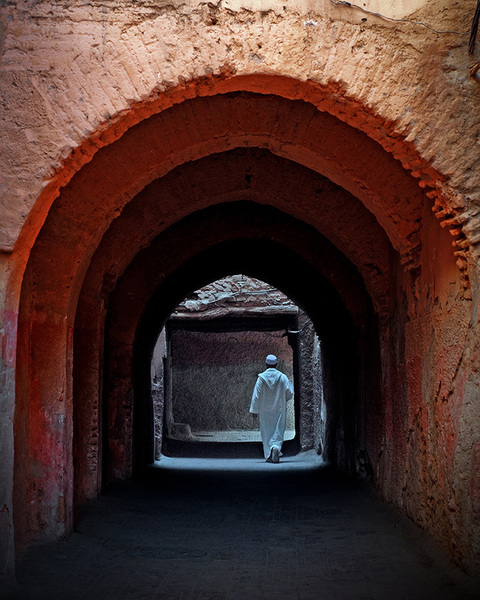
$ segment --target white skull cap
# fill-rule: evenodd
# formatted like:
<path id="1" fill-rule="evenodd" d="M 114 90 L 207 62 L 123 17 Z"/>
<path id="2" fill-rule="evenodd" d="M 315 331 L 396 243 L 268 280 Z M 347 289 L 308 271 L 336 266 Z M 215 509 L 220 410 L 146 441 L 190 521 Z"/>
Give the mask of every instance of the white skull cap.
<path id="1" fill-rule="evenodd" d="M 277 363 L 277 358 L 275 355 L 271 354 L 269 354 L 266 358 L 266 364 L 269 365 L 276 365 Z"/>

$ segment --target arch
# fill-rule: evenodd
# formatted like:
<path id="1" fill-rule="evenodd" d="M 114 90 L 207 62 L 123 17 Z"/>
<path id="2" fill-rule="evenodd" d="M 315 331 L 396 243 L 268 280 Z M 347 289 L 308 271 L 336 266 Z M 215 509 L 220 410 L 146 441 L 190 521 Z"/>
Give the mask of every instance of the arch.
<path id="1" fill-rule="evenodd" d="M 17 481 L 29 480 L 27 492 L 16 490 L 16 526 L 20 541 L 60 535 L 72 527 L 74 463 L 82 458 L 72 454 L 72 427 L 81 435 L 85 425 L 76 414 L 72 400 L 76 382 L 95 379 L 99 391 L 102 387 L 104 317 L 114 320 L 119 305 L 111 303 L 141 252 L 149 251 L 181 222 L 215 205 L 242 206 L 242 201 L 269 205 L 321 234 L 342 256 L 329 276 L 372 349 L 376 335 L 375 318 L 384 319 L 383 342 L 387 347 L 392 309 L 406 317 L 404 307 L 395 305 L 396 294 L 408 278 L 417 281 L 426 228 L 444 249 L 449 238 L 431 224 L 430 200 L 397 160 L 366 134 L 317 107 L 348 113 L 335 91 L 328 99 L 323 88 L 263 77 L 222 79 L 204 95 L 175 104 L 168 95 L 161 100 L 172 107 L 142 120 L 125 131 L 117 123 L 92 149 L 112 139 L 117 140 L 81 159 L 82 168 L 74 175 L 65 168 L 63 189 L 51 207 L 30 255 L 23 283 L 19 330 L 17 397 Z M 90 360 L 77 362 L 73 371 L 74 341 L 91 333 L 96 341 Z M 396 374 L 401 406 L 408 394 L 402 365 Z M 383 442 L 367 422 L 372 452 L 378 456 Z M 99 486 L 100 476 L 96 473 L 96 483 L 89 480 L 79 484 L 87 496 Z M 391 406 L 391 382 L 382 381 L 385 405 Z M 398 445 L 399 464 L 404 460 L 405 449 L 398 433 L 391 444 Z M 450 249 L 444 253 L 449 274 L 455 268 L 455 259 Z M 211 178 L 220 165 L 226 175 L 214 188 Z M 265 94 L 267 82 L 282 91 L 282 97 Z M 360 309 L 352 299 L 358 289 L 366 289 Z M 75 392 L 78 406 L 87 388 L 81 385 Z M 346 263 L 353 279 L 342 287 Z M 233 83 L 249 89 L 238 93 L 229 87 Z M 376 399 L 374 383 L 363 381 Z M 183 124 L 195 121 L 195 127 L 183 132 Z M 191 177 L 201 191 L 185 184 Z M 92 305 L 98 313 L 98 319 L 90 319 Z M 305 183 L 304 194 L 298 193 L 298 182 Z M 134 416 L 119 415 L 121 424 Z M 398 482 L 385 482 L 385 488 L 392 489 Z M 389 364 L 381 366 L 387 372 L 396 368 Z M 122 357 L 132 364 L 131 352 Z M 371 302 L 377 314 L 365 308 Z M 107 386 L 115 379 L 109 371 Z M 197 81 L 197 94 L 204 84 Z M 409 424 L 401 423 L 402 434 Z M 134 110 L 129 118 L 137 120 Z"/>
<path id="2" fill-rule="evenodd" d="M 318 262 L 309 265 L 305 256 L 299 256 L 287 245 L 286 240 L 258 239 L 240 239 L 212 245 L 185 262 L 155 292 L 148 303 L 136 328 L 136 335 L 133 350 L 134 378 L 133 396 L 135 417 L 132 444 L 133 469 L 140 470 L 153 460 L 153 433 L 149 419 L 152 411 L 150 391 L 145 388 L 154 340 L 153 331 L 158 330 L 160 314 L 166 314 L 162 300 L 167 287 L 173 289 L 178 294 L 208 280 L 240 270 L 250 276 L 260 278 L 293 296 L 294 301 L 299 303 L 311 318 L 316 330 L 321 337 L 324 360 L 327 367 L 327 435 L 324 448 L 324 455 L 333 466 L 350 473 L 354 473 L 357 423 L 357 411 L 362 401 L 358 392 L 361 363 L 366 357 L 360 355 L 361 338 L 365 339 L 369 333 L 356 331 L 349 314 L 334 288 L 318 271 Z M 276 264 L 267 267 L 259 262 L 258 256 L 273 252 L 277 258 Z M 359 295 L 366 305 L 365 310 L 368 315 L 371 307 L 359 281 Z M 312 283 L 316 288 L 321 300 L 315 304 L 309 294 Z M 330 384 L 333 377 L 345 382 L 343 387 Z M 327 245 L 323 248 L 326 257 L 336 253 Z M 110 331 L 109 343 L 114 345 L 115 333 Z M 348 266 L 344 265 L 345 271 L 352 273 Z M 254 214 L 250 214 L 251 220 L 256 221 Z M 213 268 L 204 267 L 213 264 Z"/>
<path id="3" fill-rule="evenodd" d="M 345 365 L 358 350 L 357 343 L 372 333 L 364 330 L 365 322 L 372 318 L 373 311 L 362 282 L 353 266 L 329 243 L 312 228 L 274 209 L 249 202 L 238 202 L 234 205 L 226 204 L 218 205 L 186 218 L 159 236 L 151 246 L 138 254 L 111 295 L 106 335 L 108 358 L 108 385 L 106 393 L 109 410 L 110 453 L 109 474 L 115 478 L 130 476 L 133 468 L 133 416 L 134 396 L 147 413 L 144 403 L 149 401 L 149 391 L 143 387 L 149 381 L 150 355 L 161 326 L 175 306 L 190 292 L 213 279 L 239 271 L 258 277 L 285 291 L 296 303 L 305 307 L 330 350 L 342 358 L 343 370 L 347 372 Z M 145 442 L 144 422 L 149 419 L 142 417 L 136 428 L 137 440 L 143 441 L 137 461 L 138 468 L 152 460 L 150 444 Z M 332 415 L 340 413 L 346 400 L 336 403 L 332 401 Z M 346 454 L 344 468 L 351 468 L 353 447 Z M 260 257 L 266 253 L 273 253 L 277 260 L 263 261 Z M 303 250 L 296 247 L 294 240 L 300 237 L 306 242 Z M 309 299 L 308 293 L 314 285 L 319 295 Z M 353 324 L 345 306 L 345 302 L 352 311 Z M 336 449 L 328 447 L 332 460 Z M 130 367 L 136 363 L 136 378 Z M 171 256 L 168 260 L 162 259 L 168 251 Z M 355 422 L 355 412 L 347 417 Z M 162 262 L 162 269 L 154 268 Z M 352 436 L 347 436 L 352 445 Z"/>
<path id="4" fill-rule="evenodd" d="M 435 169 L 428 159 L 421 156 L 413 143 L 404 132 L 401 125 L 368 107 L 358 99 L 348 94 L 339 82 L 324 84 L 311 80 L 302 81 L 282 74 L 253 73 L 237 75 L 224 70 L 220 74 L 201 77 L 186 81 L 160 94 L 156 89 L 145 99 L 130 105 L 129 109 L 112 116 L 68 155 L 43 189 L 22 230 L 16 245 L 18 252 L 24 255 L 24 261 L 20 261 L 20 268 L 24 267 L 30 250 L 45 220 L 52 205 L 62 190 L 82 168 L 90 162 L 98 152 L 121 139 L 125 133 L 144 121 L 191 100 L 232 94 L 245 93 L 270 96 L 281 99 L 308 103 L 315 110 L 332 116 L 375 141 L 389 154 L 399 161 L 403 169 L 413 177 L 435 202 L 433 209 L 458 242 L 457 250 L 462 256 L 468 251 L 470 236 L 469 231 L 463 232 L 462 226 L 468 219 L 463 217 L 463 205 L 449 193 L 445 185 L 447 177 Z"/>

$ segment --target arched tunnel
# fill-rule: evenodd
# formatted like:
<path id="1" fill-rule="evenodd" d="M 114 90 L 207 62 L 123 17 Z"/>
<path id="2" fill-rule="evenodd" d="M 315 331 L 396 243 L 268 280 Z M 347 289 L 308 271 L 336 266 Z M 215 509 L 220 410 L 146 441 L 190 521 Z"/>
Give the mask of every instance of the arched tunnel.
<path id="1" fill-rule="evenodd" d="M 329 416 L 325 455 L 338 470 L 353 474 L 357 452 L 368 458 L 373 484 L 382 497 L 393 501 L 448 546 L 451 542 L 445 485 L 453 476 L 453 452 L 448 431 L 433 431 L 436 414 L 450 422 L 450 408 L 438 404 L 428 389 L 437 390 L 454 376 L 454 361 L 441 375 L 435 371 L 435 358 L 445 347 L 459 348 L 464 331 L 455 328 L 456 319 L 470 309 L 451 300 L 464 290 L 449 233 L 442 229 L 431 210 L 432 200 L 398 161 L 365 133 L 315 106 L 311 89 L 304 100 L 269 94 L 268 77 L 260 93 L 241 89 L 182 101 L 145 118 L 97 151 L 63 186 L 49 209 L 29 257 L 23 282 L 19 317 L 14 501 L 16 542 L 20 549 L 39 539 L 54 539 L 71 531 L 76 508 L 96 497 L 107 482 L 130 479 L 154 459 L 149 381 L 151 355 L 160 330 L 176 305 L 195 289 L 224 276 L 240 272 L 261 279 L 283 291 L 308 314 L 322 340 L 325 369 L 325 393 Z M 429 348 L 432 367 L 425 370 L 425 348 Z M 422 476 L 426 464 L 432 479 Z M 436 339 L 428 332 L 437 325 Z"/>
<path id="2" fill-rule="evenodd" d="M 239 201 L 234 204 L 223 204 L 207 209 L 182 222 L 171 232 L 185 243 L 192 238 L 192 228 L 208 247 L 190 258 L 153 293 L 137 328 L 133 359 L 138 386 L 136 393 L 140 413 L 143 402 L 147 402 L 146 414 L 151 414 L 149 380 L 151 354 L 160 329 L 175 305 L 193 289 L 186 285 L 194 285 L 194 290 L 205 283 L 236 272 L 244 272 L 268 281 L 277 287 L 284 289 L 296 303 L 305 308 L 322 340 L 325 360 L 330 356 L 328 373 L 331 379 L 341 383 L 333 384 L 328 394 L 330 414 L 338 417 L 329 429 L 328 459 L 335 464 L 340 456 L 339 466 L 348 471 L 353 469 L 355 451 L 356 409 L 358 405 L 360 345 L 365 342 L 365 335 L 356 330 L 338 292 L 322 273 L 326 260 L 331 266 L 335 258 L 335 249 L 313 229 L 271 208 L 250 202 Z M 352 268 L 338 255 L 341 265 L 351 277 L 350 285 L 356 278 L 358 298 L 357 315 L 363 298 L 364 309 L 368 310 L 366 295 Z M 300 238 L 316 251 L 312 255 L 310 250 L 298 254 L 291 248 L 292 240 Z M 235 231 L 237 239 L 220 242 L 217 237 L 217 231 Z M 145 441 L 145 419 L 139 419 L 138 439 Z M 132 275 L 136 278 L 142 269 L 148 268 L 134 262 Z M 335 448 L 336 434 L 341 432 L 345 447 Z M 154 459 L 150 447 L 141 462 L 146 465 Z M 119 301 L 126 296 L 126 288 L 119 287 Z M 148 259 L 149 270 L 157 259 L 151 255 Z M 141 289 L 130 280 L 127 289 Z M 169 296 L 169 290 L 180 293 L 180 297 Z M 378 348 L 370 350 L 372 356 L 378 356 Z M 108 338 L 112 348 L 116 346 L 114 338 Z M 120 371 L 116 371 L 111 380 L 117 380 Z M 374 325 L 371 313 L 367 319 Z"/>

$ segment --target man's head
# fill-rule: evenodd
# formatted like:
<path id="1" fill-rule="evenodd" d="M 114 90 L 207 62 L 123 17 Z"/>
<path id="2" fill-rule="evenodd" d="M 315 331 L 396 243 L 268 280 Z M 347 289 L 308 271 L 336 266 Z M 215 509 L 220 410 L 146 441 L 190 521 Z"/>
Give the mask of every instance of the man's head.
<path id="1" fill-rule="evenodd" d="M 277 358 L 275 355 L 271 354 L 269 354 L 266 358 L 266 365 L 269 367 L 276 367 L 277 363 Z"/>

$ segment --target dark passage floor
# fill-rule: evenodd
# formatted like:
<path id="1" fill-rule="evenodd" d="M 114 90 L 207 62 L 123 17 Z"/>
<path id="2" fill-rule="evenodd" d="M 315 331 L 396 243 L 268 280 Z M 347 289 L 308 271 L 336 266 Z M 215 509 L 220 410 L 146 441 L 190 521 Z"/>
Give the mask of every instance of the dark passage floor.
<path id="1" fill-rule="evenodd" d="M 285 458 L 278 466 L 257 459 L 163 459 L 144 482 L 111 486 L 101 498 L 81 512 L 74 535 L 68 540 L 32 551 L 21 563 L 18 574 L 19 590 L 7 596 L 16 600 L 136 599 L 163 600 L 232 600 L 236 599 L 343 600 L 454 600 L 480 598 L 475 582 L 453 567 L 441 552 L 414 527 L 364 491 L 323 468 L 314 453 Z"/>

